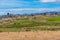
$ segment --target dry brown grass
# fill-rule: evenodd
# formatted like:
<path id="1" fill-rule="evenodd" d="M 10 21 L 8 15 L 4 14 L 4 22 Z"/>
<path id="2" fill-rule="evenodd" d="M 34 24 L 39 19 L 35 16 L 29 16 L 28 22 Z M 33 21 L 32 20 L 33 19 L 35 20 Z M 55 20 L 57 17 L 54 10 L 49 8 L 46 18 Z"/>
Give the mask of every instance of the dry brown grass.
<path id="1" fill-rule="evenodd" d="M 1 32 L 0 35 L 0 40 L 60 40 L 60 31 L 38 31 L 34 32 L 30 31 L 31 32 L 8 32 L 10 33 L 6 32 Z"/>

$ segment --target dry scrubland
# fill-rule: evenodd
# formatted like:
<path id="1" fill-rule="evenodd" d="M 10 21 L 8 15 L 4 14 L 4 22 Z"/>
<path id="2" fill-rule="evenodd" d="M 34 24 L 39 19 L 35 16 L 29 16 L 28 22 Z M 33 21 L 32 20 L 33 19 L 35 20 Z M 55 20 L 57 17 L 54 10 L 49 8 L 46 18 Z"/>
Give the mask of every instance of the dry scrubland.
<path id="1" fill-rule="evenodd" d="M 0 21 L 0 32 L 7 32 L 5 31 L 9 32 L 13 32 L 12 31 L 14 32 L 21 31 L 31 31 L 44 30 L 49 30 L 53 31 L 60 30 L 60 16 L 56 15 L 50 16 L 36 15 L 34 16 L 24 16 L 20 18 L 21 17 L 12 17 L 2 18 Z"/>
<path id="2" fill-rule="evenodd" d="M 0 35 L 0 40 L 60 40 L 60 31 L 38 31 L 32 32 L 34 31 L 30 31 L 28 32 L 1 32 Z"/>
<path id="3" fill-rule="evenodd" d="M 60 16 L 44 16 L 39 15 L 35 16 L 28 16 L 20 18 L 16 17 L 18 18 L 11 18 L 7 17 L 9 18 L 4 18 L 0 20 L 0 40 L 60 40 Z"/>

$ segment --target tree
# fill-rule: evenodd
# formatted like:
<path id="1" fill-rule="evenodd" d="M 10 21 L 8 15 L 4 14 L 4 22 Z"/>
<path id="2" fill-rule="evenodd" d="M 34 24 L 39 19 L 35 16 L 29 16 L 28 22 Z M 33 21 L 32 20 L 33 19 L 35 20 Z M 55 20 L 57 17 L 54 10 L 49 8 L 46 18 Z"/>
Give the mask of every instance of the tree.
<path id="1" fill-rule="evenodd" d="M 8 17 L 10 14 L 11 13 L 7 13 Z"/>
<path id="2" fill-rule="evenodd" d="M 55 15 L 58 15 L 57 11 L 56 13 L 55 11 Z"/>
<path id="3" fill-rule="evenodd" d="M 31 16 L 34 16 L 34 14 L 31 14 Z"/>
<path id="4" fill-rule="evenodd" d="M 46 13 L 43 13 L 43 15 L 46 15 Z"/>

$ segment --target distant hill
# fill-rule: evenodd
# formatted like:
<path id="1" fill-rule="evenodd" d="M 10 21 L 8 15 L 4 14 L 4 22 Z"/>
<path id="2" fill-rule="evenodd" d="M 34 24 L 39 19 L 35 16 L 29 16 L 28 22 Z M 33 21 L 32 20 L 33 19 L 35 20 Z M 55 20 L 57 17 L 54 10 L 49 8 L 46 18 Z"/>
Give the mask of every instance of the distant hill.
<path id="1" fill-rule="evenodd" d="M 26 14 L 20 15 L 22 14 L 13 14 L 7 13 L 7 15 L 4 15 L 0 16 L 0 18 L 10 17 L 14 17 L 23 16 L 29 16 L 40 15 L 49 15 L 47 14 L 54 15 L 60 15 L 60 12 L 56 12 L 52 11 L 54 12 L 49 12 L 37 13 Z"/>

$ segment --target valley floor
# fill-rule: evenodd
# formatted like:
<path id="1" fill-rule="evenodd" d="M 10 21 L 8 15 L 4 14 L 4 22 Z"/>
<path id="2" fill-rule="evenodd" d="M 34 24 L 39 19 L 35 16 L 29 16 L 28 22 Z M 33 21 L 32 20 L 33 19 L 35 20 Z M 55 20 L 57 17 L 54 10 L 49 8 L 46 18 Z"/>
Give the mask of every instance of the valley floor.
<path id="1" fill-rule="evenodd" d="M 0 40 L 60 40 L 60 31 L 29 31 L 27 32 L 0 32 Z"/>

